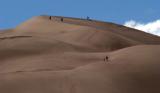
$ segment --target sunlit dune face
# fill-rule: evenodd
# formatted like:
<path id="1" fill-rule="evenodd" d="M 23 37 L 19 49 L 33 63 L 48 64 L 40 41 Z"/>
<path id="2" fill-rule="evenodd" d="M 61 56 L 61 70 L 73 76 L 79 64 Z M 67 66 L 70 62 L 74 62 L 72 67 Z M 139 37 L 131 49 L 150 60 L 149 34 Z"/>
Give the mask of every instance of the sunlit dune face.
<path id="1" fill-rule="evenodd" d="M 134 29 L 128 28 L 124 26 L 106 22 L 96 21 L 92 19 L 84 19 L 72 18 L 53 16 L 39 16 L 31 19 L 17 26 L 16 28 L 1 32 L 0 33 L 0 93 L 69 93 L 160 93 L 160 76 L 159 72 L 160 58 L 160 37 L 156 36 Z"/>

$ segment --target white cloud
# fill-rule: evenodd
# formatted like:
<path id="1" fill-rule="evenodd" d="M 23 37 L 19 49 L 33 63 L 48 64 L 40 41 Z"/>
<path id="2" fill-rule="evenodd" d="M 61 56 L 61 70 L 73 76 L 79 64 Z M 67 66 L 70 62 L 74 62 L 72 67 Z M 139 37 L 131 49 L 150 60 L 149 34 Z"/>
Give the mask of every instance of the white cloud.
<path id="1" fill-rule="evenodd" d="M 135 22 L 137 21 L 132 20 L 125 22 L 124 26 L 125 24 L 125 26 L 133 28 L 144 31 L 148 33 L 149 33 L 160 36 L 160 19 L 152 22 L 146 23 Z"/>

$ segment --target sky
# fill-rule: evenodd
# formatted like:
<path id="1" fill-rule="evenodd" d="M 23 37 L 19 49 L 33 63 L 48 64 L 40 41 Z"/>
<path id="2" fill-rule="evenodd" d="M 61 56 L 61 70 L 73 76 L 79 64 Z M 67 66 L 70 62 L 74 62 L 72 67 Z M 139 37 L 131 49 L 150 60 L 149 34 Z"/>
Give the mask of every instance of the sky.
<path id="1" fill-rule="evenodd" d="M 133 25 L 127 24 L 133 22 L 137 25 L 140 24 L 146 25 L 151 23 L 149 22 L 157 22 L 160 18 L 160 0 L 0 0 L 0 29 L 6 29 L 15 27 L 19 24 L 25 21 L 34 16 L 43 15 L 51 15 L 62 16 L 73 17 L 84 18 L 88 16 L 93 19 L 100 20 L 108 22 L 112 22 L 135 28 L 138 28 Z M 160 29 L 158 26 L 159 30 L 160 30 Z"/>

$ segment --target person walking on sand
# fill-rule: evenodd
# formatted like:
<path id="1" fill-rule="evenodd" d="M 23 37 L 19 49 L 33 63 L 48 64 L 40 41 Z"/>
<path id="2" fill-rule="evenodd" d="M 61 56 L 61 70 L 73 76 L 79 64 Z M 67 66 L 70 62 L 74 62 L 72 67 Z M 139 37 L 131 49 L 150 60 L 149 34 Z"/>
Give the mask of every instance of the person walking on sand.
<path id="1" fill-rule="evenodd" d="M 52 18 L 50 15 L 49 19 L 51 20 Z"/>
<path id="2" fill-rule="evenodd" d="M 109 61 L 109 57 L 107 55 L 104 60 L 104 61 L 108 62 Z"/>

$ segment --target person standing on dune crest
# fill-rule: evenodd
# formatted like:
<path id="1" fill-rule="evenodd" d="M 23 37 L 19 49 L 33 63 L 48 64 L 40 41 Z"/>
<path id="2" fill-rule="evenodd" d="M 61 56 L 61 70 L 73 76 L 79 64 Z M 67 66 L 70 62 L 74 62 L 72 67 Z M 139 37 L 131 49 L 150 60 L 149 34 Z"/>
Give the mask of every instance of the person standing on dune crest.
<path id="1" fill-rule="evenodd" d="M 50 15 L 49 19 L 51 20 L 52 18 Z"/>
<path id="2" fill-rule="evenodd" d="M 90 20 L 90 17 L 87 16 L 87 20 Z"/>

